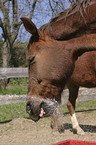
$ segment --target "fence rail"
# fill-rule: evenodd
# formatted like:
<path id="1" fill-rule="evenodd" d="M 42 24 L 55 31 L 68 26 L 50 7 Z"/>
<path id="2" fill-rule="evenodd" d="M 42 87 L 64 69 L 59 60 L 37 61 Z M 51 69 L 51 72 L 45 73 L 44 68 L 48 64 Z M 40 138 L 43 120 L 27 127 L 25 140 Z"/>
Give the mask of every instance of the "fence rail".
<path id="1" fill-rule="evenodd" d="M 23 77 L 28 77 L 28 68 L 0 68 L 0 79 L 4 80 L 5 86 L 6 89 L 6 79 L 10 78 Z M 79 97 L 79 101 L 94 100 L 96 100 L 96 94 L 95 96 L 96 92 L 96 89 L 94 88 L 87 89 L 85 88 L 80 88 L 79 95 L 82 97 Z M 21 95 L 23 96 L 19 95 L 18 98 L 16 94 L 15 97 L 13 94 L 13 97 L 9 95 L 7 97 L 6 95 L 4 96 L 0 95 L 0 100 L 1 104 L 0 105 L 12 103 L 23 102 L 25 102 L 26 96 L 27 95 Z M 62 94 L 62 104 L 68 103 L 67 102 L 69 93 L 67 88 Z"/>
<path id="2" fill-rule="evenodd" d="M 8 78 L 13 78 L 24 77 L 28 77 L 28 68 L 0 68 L 0 79 L 4 80 L 3 81 L 4 87 L 5 90 L 6 88 L 7 84 L 8 80 L 7 82 Z"/>
<path id="3" fill-rule="evenodd" d="M 0 68 L 0 79 L 6 79 L 10 78 L 23 77 L 28 77 L 28 68 Z"/>
<path id="4" fill-rule="evenodd" d="M 26 100 L 27 95 L 0 95 L 0 105 L 8 104 L 12 103 L 16 103 L 25 102 Z M 92 100 L 96 100 L 96 89 L 94 88 L 86 89 L 88 88 L 80 88 L 79 91 L 79 96 L 78 94 L 79 98 L 78 96 L 78 102 Z M 62 104 L 67 104 L 69 93 L 68 89 L 67 89 L 63 91 L 61 99 L 61 104 L 64 105 Z"/>

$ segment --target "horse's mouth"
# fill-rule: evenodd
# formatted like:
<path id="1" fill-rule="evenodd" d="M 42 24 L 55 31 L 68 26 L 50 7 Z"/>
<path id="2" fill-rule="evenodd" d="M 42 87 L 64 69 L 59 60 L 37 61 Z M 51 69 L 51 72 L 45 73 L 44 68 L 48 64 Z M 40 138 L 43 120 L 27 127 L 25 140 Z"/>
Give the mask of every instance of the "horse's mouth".
<path id="1" fill-rule="evenodd" d="M 36 122 L 37 121 L 41 118 L 45 117 L 46 115 L 46 117 L 51 116 L 56 108 L 57 104 L 57 102 L 53 100 L 48 99 L 44 99 L 38 100 L 40 99 L 36 100 L 38 99 L 34 97 L 31 101 L 27 101 L 26 104 L 26 110 L 32 120 Z"/>
<path id="2" fill-rule="evenodd" d="M 39 115 L 40 117 L 41 118 L 45 116 L 47 117 L 52 115 L 54 111 L 55 110 L 57 105 L 56 102 L 54 102 L 47 100 L 46 102 L 42 102 L 40 106 L 41 110 Z M 50 103 L 49 104 L 49 102 L 50 102 Z"/>

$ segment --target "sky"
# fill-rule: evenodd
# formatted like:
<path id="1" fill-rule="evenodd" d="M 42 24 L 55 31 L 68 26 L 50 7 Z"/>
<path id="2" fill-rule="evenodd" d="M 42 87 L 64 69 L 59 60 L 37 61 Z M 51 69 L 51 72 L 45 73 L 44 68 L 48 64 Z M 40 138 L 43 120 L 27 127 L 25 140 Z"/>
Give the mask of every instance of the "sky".
<path id="1" fill-rule="evenodd" d="M 38 8 L 38 10 L 36 8 L 36 11 L 39 11 L 39 12 L 40 13 L 35 13 L 34 11 L 34 18 L 33 16 L 32 21 L 36 26 L 38 28 L 39 28 L 43 25 L 49 22 L 52 17 L 51 14 L 51 12 L 46 10 L 48 10 L 48 5 L 46 3 L 42 3 L 43 11 L 42 9 L 40 12 Z M 17 38 L 20 38 L 22 42 L 27 41 L 27 43 L 31 35 L 27 32 L 27 33 L 26 32 L 23 26 L 22 29 L 22 30 L 25 35 L 25 32 L 26 34 L 26 39 L 24 40 L 21 34 L 21 37 L 19 32 L 19 37 Z M 66 0 L 65 5 L 66 10 L 68 7 L 69 9 L 70 3 L 67 1 L 69 0 Z M 24 16 L 28 16 L 26 15 L 28 14 L 24 15 Z M 46 16 L 47 13 L 47 18 Z"/>
<path id="2" fill-rule="evenodd" d="M 37 11 L 35 12 L 34 13 L 34 18 L 33 16 L 32 20 L 35 24 L 37 28 L 38 28 L 44 24 L 50 22 L 48 21 L 52 18 L 51 13 L 51 11 L 48 11 L 48 4 L 47 6 L 46 1 L 43 1 L 46 3 L 41 3 L 41 5 L 39 5 L 35 11 Z M 19 31 L 18 37 L 17 40 L 18 42 L 20 39 L 21 42 L 25 42 L 29 40 L 30 34 L 26 32 L 23 26 L 24 25 L 22 25 Z M 23 16 L 28 17 L 28 13 L 26 12 L 29 12 L 25 10 L 28 9 L 26 5 L 26 8 L 24 9 L 23 7 L 23 13 L 24 11 L 23 15 L 20 16 Z M 70 3 L 68 3 L 68 0 L 66 0 L 65 6 L 66 10 L 70 5 Z M 0 40 L 2 37 L 2 30 L 0 27 Z M 20 3 L 21 5 L 19 5 L 19 11 L 22 9 L 22 3 Z M 0 12 L 0 16 L 2 20 L 3 17 L 2 12 Z M 22 2 L 22 0 L 18 0 L 21 1 Z M 11 13 L 11 8 L 10 11 Z M 41 11 L 38 10 L 40 10 L 41 8 Z M 11 19 L 11 14 L 10 17 Z M 31 5 L 30 6 L 31 8 Z M 38 11 L 38 14 L 37 12 Z"/>

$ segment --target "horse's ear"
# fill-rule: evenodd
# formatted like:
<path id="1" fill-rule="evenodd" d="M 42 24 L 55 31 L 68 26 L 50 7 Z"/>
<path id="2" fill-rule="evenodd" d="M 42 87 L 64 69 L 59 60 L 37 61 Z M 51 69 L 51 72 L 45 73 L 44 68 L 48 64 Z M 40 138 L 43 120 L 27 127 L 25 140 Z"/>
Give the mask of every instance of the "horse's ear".
<path id="1" fill-rule="evenodd" d="M 33 22 L 29 19 L 25 17 L 21 17 L 21 19 L 26 30 L 33 35 L 38 36 L 39 35 L 38 30 Z"/>

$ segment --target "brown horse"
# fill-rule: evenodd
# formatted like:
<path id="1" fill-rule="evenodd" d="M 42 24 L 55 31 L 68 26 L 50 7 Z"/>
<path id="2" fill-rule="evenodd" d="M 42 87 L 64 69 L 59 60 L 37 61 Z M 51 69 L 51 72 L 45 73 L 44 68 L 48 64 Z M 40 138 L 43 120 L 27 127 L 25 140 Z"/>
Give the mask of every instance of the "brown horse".
<path id="1" fill-rule="evenodd" d="M 36 28 L 35 24 L 28 19 L 29 18 L 22 17 L 21 19 L 23 23 L 25 28 L 28 32 L 32 34 L 32 35 L 29 41 L 28 48 L 28 53 L 27 57 L 28 61 L 29 79 L 28 94 L 26 101 L 26 109 L 29 114 L 30 118 L 35 121 L 37 121 L 44 116 L 52 115 L 54 119 L 52 122 L 51 126 L 60 129 L 59 127 L 62 126 L 60 119 L 60 115 L 59 115 L 58 111 L 60 111 L 59 104 L 61 100 L 61 94 L 63 90 L 65 85 L 72 74 L 74 69 L 75 61 L 77 58 L 85 52 L 88 51 L 96 50 L 96 34 L 92 34 L 96 32 L 96 14 L 94 14 L 96 11 L 96 2 L 92 1 L 91 3 L 86 3 L 84 10 L 82 7 L 82 12 L 78 11 L 76 6 L 65 12 L 60 13 L 57 17 L 53 18 L 49 23 L 43 26 L 39 29 Z M 77 129 L 77 133 L 78 132 L 82 131 L 79 126 L 75 128 Z M 56 124 L 58 121 L 58 127 Z M 86 10 L 86 14 L 85 16 L 85 12 Z M 81 3 L 80 6 L 81 8 Z"/>
<path id="2" fill-rule="evenodd" d="M 89 88 L 96 87 L 96 52 L 92 51 L 94 52 L 87 52 L 78 58 L 78 59 L 75 63 L 75 68 L 73 73 L 70 79 L 67 83 L 67 84 L 69 91 L 69 100 L 67 104 L 69 111 L 72 117 L 71 116 L 73 127 L 75 130 L 77 126 L 78 128 L 78 124 L 75 114 L 75 106 L 76 100 L 78 96 L 79 86 L 80 88 L 80 86 Z M 83 131 L 82 132 L 83 134 Z"/>

